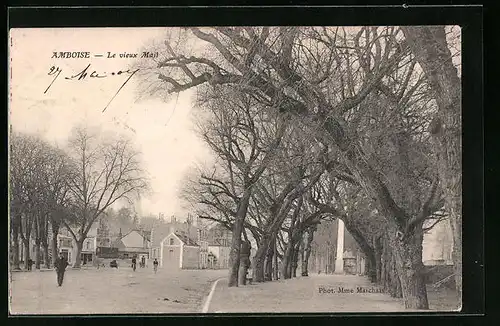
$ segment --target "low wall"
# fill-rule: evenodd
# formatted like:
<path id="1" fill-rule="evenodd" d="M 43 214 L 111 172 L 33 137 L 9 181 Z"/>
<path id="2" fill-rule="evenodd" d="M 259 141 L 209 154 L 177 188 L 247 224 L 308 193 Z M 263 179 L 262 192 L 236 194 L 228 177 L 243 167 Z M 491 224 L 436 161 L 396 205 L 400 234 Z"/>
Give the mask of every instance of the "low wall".
<path id="1" fill-rule="evenodd" d="M 427 284 L 434 284 L 446 278 L 454 273 L 453 269 L 453 265 L 438 265 L 434 266 L 425 266 L 424 271 L 424 279 Z M 442 284 L 448 288 L 455 288 L 455 277 L 450 277 L 447 281 Z"/>

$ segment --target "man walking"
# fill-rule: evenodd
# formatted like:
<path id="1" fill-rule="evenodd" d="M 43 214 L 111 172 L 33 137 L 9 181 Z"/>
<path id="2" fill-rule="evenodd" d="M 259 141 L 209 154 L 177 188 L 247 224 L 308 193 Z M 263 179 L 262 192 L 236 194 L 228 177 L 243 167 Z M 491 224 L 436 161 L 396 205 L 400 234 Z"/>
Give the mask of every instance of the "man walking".
<path id="1" fill-rule="evenodd" d="M 154 273 L 156 274 L 159 262 L 158 264 L 158 262 L 156 258 L 155 257 L 153 264 L 154 269 Z"/>
<path id="2" fill-rule="evenodd" d="M 68 263 L 65 258 L 63 254 L 61 253 L 59 258 L 56 260 L 55 265 L 56 270 L 57 274 L 57 278 L 58 286 L 62 286 L 63 281 L 64 277 L 65 270 L 68 265 Z"/>
<path id="3" fill-rule="evenodd" d="M 132 259 L 132 266 L 134 272 L 136 269 L 136 260 L 135 255 Z"/>
<path id="4" fill-rule="evenodd" d="M 32 259 L 30 259 L 32 258 L 28 259 L 28 271 L 32 271 L 32 266 L 34 263 Z"/>

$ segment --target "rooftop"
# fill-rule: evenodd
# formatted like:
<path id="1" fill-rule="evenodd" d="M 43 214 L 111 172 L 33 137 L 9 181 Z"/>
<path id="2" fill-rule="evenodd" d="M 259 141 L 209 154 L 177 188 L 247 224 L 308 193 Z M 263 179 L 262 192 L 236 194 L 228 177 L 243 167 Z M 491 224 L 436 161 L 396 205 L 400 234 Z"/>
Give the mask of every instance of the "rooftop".
<path id="1" fill-rule="evenodd" d="M 199 246 L 199 244 L 192 238 L 188 236 L 185 232 L 179 231 L 175 231 L 174 233 L 185 245 L 190 246 Z"/>

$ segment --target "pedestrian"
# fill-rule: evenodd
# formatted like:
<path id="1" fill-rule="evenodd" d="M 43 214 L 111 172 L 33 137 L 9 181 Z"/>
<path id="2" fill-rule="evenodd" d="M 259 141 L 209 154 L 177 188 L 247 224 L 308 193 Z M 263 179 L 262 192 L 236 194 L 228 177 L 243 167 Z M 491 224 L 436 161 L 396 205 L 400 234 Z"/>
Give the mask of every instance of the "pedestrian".
<path id="1" fill-rule="evenodd" d="M 134 256 L 132 259 L 132 266 L 134 272 L 136 269 L 136 259 Z"/>
<path id="2" fill-rule="evenodd" d="M 56 261 L 54 265 L 55 265 L 56 270 L 57 274 L 57 278 L 58 286 L 62 286 L 63 281 L 64 277 L 65 270 L 68 265 L 68 263 L 65 258 L 63 254 L 61 253 L 59 258 Z"/>
<path id="3" fill-rule="evenodd" d="M 156 258 L 155 257 L 153 264 L 155 274 L 156 274 L 159 262 L 158 264 L 158 262 Z"/>
<path id="4" fill-rule="evenodd" d="M 145 266 L 145 258 L 143 255 L 141 259 L 142 268 L 146 267 Z"/>
<path id="5" fill-rule="evenodd" d="M 28 271 L 31 271 L 32 269 L 32 267 L 33 263 L 34 263 L 32 259 L 30 259 L 32 258 L 28 259 Z"/>

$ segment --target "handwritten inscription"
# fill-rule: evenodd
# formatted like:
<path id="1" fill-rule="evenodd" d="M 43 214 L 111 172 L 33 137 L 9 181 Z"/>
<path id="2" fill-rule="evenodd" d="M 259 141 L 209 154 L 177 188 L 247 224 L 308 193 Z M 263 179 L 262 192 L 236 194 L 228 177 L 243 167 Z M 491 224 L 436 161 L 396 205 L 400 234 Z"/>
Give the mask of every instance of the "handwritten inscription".
<path id="1" fill-rule="evenodd" d="M 119 76 L 123 75 L 127 77 L 123 83 L 102 111 L 103 112 L 107 109 L 110 104 L 132 77 L 135 74 L 139 71 L 139 69 L 131 70 L 130 69 L 124 70 L 115 71 L 110 73 L 104 72 L 98 72 L 95 70 L 90 69 L 91 65 L 92 64 L 88 64 L 84 69 L 72 75 L 65 77 L 65 80 L 81 81 L 87 78 L 91 79 L 92 78 L 105 78 L 111 76 Z M 62 72 L 61 68 L 57 66 L 52 66 L 49 70 L 48 75 L 53 77 L 50 83 L 43 93 L 46 94 Z"/>

